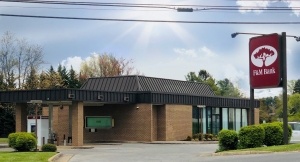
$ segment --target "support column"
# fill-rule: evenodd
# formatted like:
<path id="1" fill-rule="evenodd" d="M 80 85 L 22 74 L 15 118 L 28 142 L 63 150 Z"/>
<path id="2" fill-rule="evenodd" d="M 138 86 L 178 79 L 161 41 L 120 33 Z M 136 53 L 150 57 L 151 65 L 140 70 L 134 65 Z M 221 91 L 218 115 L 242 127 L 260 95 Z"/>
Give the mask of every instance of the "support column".
<path id="1" fill-rule="evenodd" d="M 72 106 L 71 104 L 69 107 L 69 130 L 68 139 L 68 143 L 71 143 L 70 138 L 71 140 L 72 134 L 72 109 L 73 111 Z"/>
<path id="2" fill-rule="evenodd" d="M 52 124 L 53 118 L 53 105 L 51 104 L 49 104 L 49 138 L 47 139 L 49 139 L 48 143 L 53 143 L 52 131 L 53 129 L 52 125 L 54 124 Z"/>
<path id="3" fill-rule="evenodd" d="M 73 101 L 72 104 L 72 138 L 72 146 L 82 146 L 83 144 L 83 127 L 84 121 L 83 106 L 83 102 L 81 102 Z"/>
<path id="4" fill-rule="evenodd" d="M 16 127 L 16 132 L 27 132 L 27 104 L 25 103 L 17 103 L 16 106 L 16 112 L 15 116 L 16 124 L 15 129 Z"/>

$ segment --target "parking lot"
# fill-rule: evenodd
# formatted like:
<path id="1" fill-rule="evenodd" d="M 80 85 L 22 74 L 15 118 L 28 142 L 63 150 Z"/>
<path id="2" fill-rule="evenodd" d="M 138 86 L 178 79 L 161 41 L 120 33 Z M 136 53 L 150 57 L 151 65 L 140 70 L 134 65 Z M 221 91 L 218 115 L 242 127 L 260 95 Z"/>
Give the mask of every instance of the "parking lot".
<path id="1" fill-rule="evenodd" d="M 171 162 L 178 161 L 197 161 L 201 158 L 201 154 L 213 153 L 218 147 L 217 144 L 152 144 L 132 143 L 134 144 L 126 143 L 116 145 L 95 145 L 93 149 L 76 149 L 60 151 L 64 154 L 75 154 L 70 160 L 70 162 L 80 162 L 85 161 L 96 162 L 119 161 L 132 161 L 136 162 L 141 161 L 173 161 Z"/>

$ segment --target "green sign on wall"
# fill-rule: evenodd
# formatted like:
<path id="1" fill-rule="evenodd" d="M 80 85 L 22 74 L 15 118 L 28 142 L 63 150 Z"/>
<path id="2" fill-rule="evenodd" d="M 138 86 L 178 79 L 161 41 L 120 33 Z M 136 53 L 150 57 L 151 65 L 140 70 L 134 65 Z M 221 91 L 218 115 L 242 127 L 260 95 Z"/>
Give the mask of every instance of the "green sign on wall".
<path id="1" fill-rule="evenodd" d="M 85 128 L 111 128 L 112 126 L 112 120 L 111 116 L 86 116 L 85 124 Z"/>

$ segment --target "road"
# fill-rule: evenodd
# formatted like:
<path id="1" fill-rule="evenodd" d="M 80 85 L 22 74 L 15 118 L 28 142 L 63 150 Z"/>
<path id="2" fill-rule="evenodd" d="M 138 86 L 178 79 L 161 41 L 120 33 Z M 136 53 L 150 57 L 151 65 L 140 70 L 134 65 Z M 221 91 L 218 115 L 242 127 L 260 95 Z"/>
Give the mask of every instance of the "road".
<path id="1" fill-rule="evenodd" d="M 262 154 L 250 155 L 219 156 L 202 156 L 205 154 L 212 153 L 218 148 L 217 144 L 148 144 L 136 143 L 132 144 L 128 143 L 124 143 L 119 145 L 98 145 L 91 149 L 81 149 L 63 150 L 62 153 L 65 154 L 74 154 L 74 155 L 69 162 L 81 162 L 85 161 L 94 162 L 111 162 L 115 161 L 130 162 L 142 162 L 146 161 L 161 162 L 200 162 L 216 162 L 214 161 L 230 162 L 234 161 L 241 162 L 264 162 L 268 161 L 277 162 L 293 162 L 299 161 L 300 157 L 299 152 L 281 153 Z"/>

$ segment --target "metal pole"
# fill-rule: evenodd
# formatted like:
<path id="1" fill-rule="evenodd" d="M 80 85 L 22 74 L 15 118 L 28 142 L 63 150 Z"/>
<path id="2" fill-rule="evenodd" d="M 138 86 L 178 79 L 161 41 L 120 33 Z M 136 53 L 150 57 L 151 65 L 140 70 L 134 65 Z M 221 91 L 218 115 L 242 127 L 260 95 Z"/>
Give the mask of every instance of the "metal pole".
<path id="1" fill-rule="evenodd" d="M 255 124 L 254 119 L 254 89 L 250 87 L 250 109 L 251 121 L 251 125 L 254 125 Z"/>
<path id="2" fill-rule="evenodd" d="M 287 69 L 286 52 L 286 32 L 282 32 L 281 40 L 282 46 L 281 45 L 282 51 L 282 60 L 283 78 L 282 82 L 283 80 L 283 122 L 284 140 L 284 144 L 288 144 L 288 125 L 287 108 Z"/>

